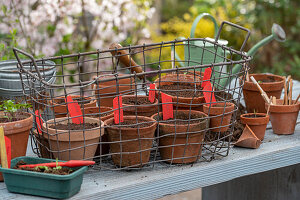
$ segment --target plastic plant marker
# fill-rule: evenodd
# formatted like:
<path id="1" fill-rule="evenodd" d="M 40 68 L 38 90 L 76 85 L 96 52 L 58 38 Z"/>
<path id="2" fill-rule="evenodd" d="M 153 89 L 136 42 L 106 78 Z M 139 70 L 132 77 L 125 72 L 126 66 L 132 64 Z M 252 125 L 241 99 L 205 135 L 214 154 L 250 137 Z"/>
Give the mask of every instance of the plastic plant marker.
<path id="1" fill-rule="evenodd" d="M 152 103 L 154 103 L 155 99 L 155 84 L 150 84 L 149 95 L 149 101 Z"/>
<path id="2" fill-rule="evenodd" d="M 172 97 L 164 93 L 161 93 L 162 99 L 162 106 L 163 116 L 163 120 L 165 120 L 172 119 L 173 117 L 173 112 Z"/>
<path id="3" fill-rule="evenodd" d="M 212 71 L 210 67 L 208 68 L 206 68 L 204 72 L 203 80 L 201 86 L 203 89 L 209 82 L 210 84 L 210 80 Z"/>
<path id="4" fill-rule="evenodd" d="M 6 150 L 5 141 L 4 134 L 4 130 L 2 126 L 0 128 L 0 148 L 1 162 L 1 166 L 4 168 L 8 168 L 8 163 Z"/>
<path id="5" fill-rule="evenodd" d="M 69 168 L 76 167 L 85 166 L 94 165 L 95 163 L 95 161 L 91 161 L 75 160 L 71 160 L 66 162 L 61 162 L 55 163 L 57 162 L 45 163 L 35 164 L 23 165 L 19 166 L 22 168 L 26 167 L 33 168 L 39 166 L 56 167 L 57 165 L 63 167 L 71 167 Z"/>
<path id="6" fill-rule="evenodd" d="M 242 134 L 239 139 L 234 145 L 237 146 L 241 147 L 257 149 L 260 145 L 262 143 L 260 139 L 256 136 L 248 125 L 246 125 L 244 129 Z"/>
<path id="7" fill-rule="evenodd" d="M 113 100 L 113 109 L 117 109 L 115 110 L 114 111 L 114 122 L 115 124 L 119 124 L 119 123 L 124 121 L 123 116 L 123 111 L 122 100 L 122 96 L 117 96 L 119 97 L 115 97 Z"/>
<path id="8" fill-rule="evenodd" d="M 83 119 L 82 112 L 79 105 L 77 101 L 73 101 L 72 97 L 71 96 L 67 96 L 66 101 L 69 113 L 71 118 L 72 118 L 72 122 L 75 124 L 81 124 L 83 123 Z"/>
<path id="9" fill-rule="evenodd" d="M 215 105 L 217 103 L 215 103 L 216 101 L 214 93 L 210 82 L 207 84 L 206 84 L 203 90 L 204 90 L 203 93 L 205 100 L 206 103 L 211 103 L 211 105 Z"/>
<path id="10" fill-rule="evenodd" d="M 42 125 L 43 121 L 39 112 L 39 110 L 37 110 L 35 111 L 36 119 L 38 133 L 42 134 L 40 133 L 42 133 L 41 130 Z"/>
<path id="11" fill-rule="evenodd" d="M 8 168 L 12 167 L 11 166 L 11 139 L 5 136 L 4 135 L 5 141 L 6 150 L 7 158 Z"/>

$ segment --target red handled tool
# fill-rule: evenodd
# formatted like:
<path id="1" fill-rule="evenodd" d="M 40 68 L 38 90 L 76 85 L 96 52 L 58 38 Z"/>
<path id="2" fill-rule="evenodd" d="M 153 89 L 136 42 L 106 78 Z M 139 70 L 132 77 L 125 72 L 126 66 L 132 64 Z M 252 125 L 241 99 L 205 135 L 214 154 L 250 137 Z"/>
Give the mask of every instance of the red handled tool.
<path id="1" fill-rule="evenodd" d="M 23 168 L 25 167 L 32 168 L 39 166 L 56 167 L 56 166 L 67 167 L 72 167 L 70 168 L 75 167 L 85 166 L 94 165 L 95 163 L 95 161 L 89 161 L 75 160 L 71 160 L 66 162 L 61 162 L 55 163 L 57 162 L 45 163 L 35 164 L 21 165 L 18 167 Z"/>

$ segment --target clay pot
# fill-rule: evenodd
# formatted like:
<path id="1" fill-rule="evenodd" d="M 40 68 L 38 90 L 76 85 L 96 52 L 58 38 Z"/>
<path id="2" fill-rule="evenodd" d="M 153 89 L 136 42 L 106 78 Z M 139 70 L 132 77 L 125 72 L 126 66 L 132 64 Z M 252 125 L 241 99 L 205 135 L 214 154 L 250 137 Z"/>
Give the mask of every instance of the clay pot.
<path id="1" fill-rule="evenodd" d="M 208 114 L 209 117 L 210 115 L 210 127 L 212 132 L 223 132 L 227 131 L 231 122 L 231 118 L 233 113 L 234 108 L 234 104 L 229 102 L 226 102 L 226 107 L 225 107 L 225 103 L 217 103 L 214 105 L 210 106 L 210 104 L 204 104 L 203 107 L 204 113 Z"/>
<path id="2" fill-rule="evenodd" d="M 282 99 L 278 99 L 277 101 L 276 99 L 276 105 L 270 105 L 270 111 L 269 109 L 270 115 L 270 119 L 272 126 L 273 131 L 275 134 L 282 135 L 282 134 L 286 135 L 293 134 L 295 130 L 296 123 L 299 111 L 300 106 L 300 102 L 298 101 L 295 105 L 295 100 L 292 101 L 293 105 L 281 105 L 283 104 L 283 100 Z M 265 104 L 266 108 L 267 108 L 268 104 Z"/>
<path id="3" fill-rule="evenodd" d="M 159 135 L 160 133 L 159 142 L 159 149 L 161 158 L 166 162 L 174 164 L 192 163 L 196 161 L 201 157 L 202 149 L 202 144 L 204 137 L 205 132 L 208 128 L 209 120 L 207 119 L 200 119 L 200 121 L 194 122 L 190 121 L 189 127 L 188 122 L 181 124 L 176 123 L 175 126 L 175 121 L 171 123 L 167 123 L 162 120 L 162 112 L 159 112 L 159 118 L 157 113 L 150 118 L 161 121 L 159 124 Z M 183 115 L 185 120 L 189 120 L 189 113 L 191 115 L 191 119 L 196 119 L 201 118 L 208 117 L 205 113 L 198 111 L 191 110 L 191 112 L 188 110 L 177 110 L 177 116 Z M 174 111 L 174 118 L 175 120 L 176 111 Z M 176 121 L 182 120 L 181 118 Z"/>
<path id="4" fill-rule="evenodd" d="M 65 97 L 61 96 L 63 97 L 60 97 L 53 99 L 50 100 L 49 104 L 53 106 L 50 107 L 53 109 L 56 118 L 65 117 L 68 112 L 67 107 L 67 105 L 64 100 L 63 103 L 59 102 L 65 99 Z M 81 107 L 82 103 L 84 108 L 91 107 L 95 107 L 96 105 L 96 100 L 92 100 L 92 98 L 90 97 L 82 97 L 85 99 L 78 102 L 78 103 Z M 75 100 L 81 98 L 81 96 L 79 95 L 71 95 L 72 99 Z"/>
<path id="5" fill-rule="evenodd" d="M 158 101 L 156 98 L 153 104 L 150 103 L 148 104 L 135 105 L 135 101 L 137 100 L 137 101 L 145 99 L 148 99 L 148 96 L 142 95 L 125 95 L 121 97 L 123 98 L 122 99 L 124 115 L 134 115 L 151 117 L 151 116 L 159 111 Z M 133 100 L 132 104 L 127 104 L 126 101 L 130 99 L 134 99 Z"/>
<path id="6" fill-rule="evenodd" d="M 248 125 L 246 123 L 246 125 L 241 136 L 240 137 L 237 142 L 234 143 L 235 146 L 254 149 L 260 148 L 259 147 L 261 144 L 262 143 L 260 139 L 258 138 L 257 137 Z"/>
<path id="7" fill-rule="evenodd" d="M 246 113 L 248 114 L 243 114 L 240 116 L 241 122 L 241 123 L 245 125 L 247 124 L 257 137 L 258 138 L 262 141 L 264 138 L 265 133 L 267 125 L 269 121 L 269 115 L 268 115 L 264 113 Z M 255 116 L 256 114 L 256 117 L 252 117 L 250 116 Z"/>
<path id="8" fill-rule="evenodd" d="M 246 105 L 247 112 L 250 113 L 256 112 L 261 113 L 266 113 L 265 104 L 265 102 L 262 97 L 257 87 L 251 80 L 247 81 L 245 80 L 243 88 L 243 93 Z M 250 74 L 249 77 L 253 76 L 257 81 L 257 82 L 265 80 L 270 80 L 273 82 L 265 82 L 259 83 L 259 84 L 269 97 L 274 96 L 278 99 L 280 99 L 281 93 L 284 86 L 284 78 L 280 76 L 276 75 L 268 74 Z M 240 84 L 241 82 L 241 77 L 240 79 Z"/>
<path id="9" fill-rule="evenodd" d="M 62 130 L 50 128 L 51 125 L 64 124 L 68 124 L 68 117 L 63 118 L 55 119 L 56 124 L 53 119 L 49 120 L 45 123 L 43 123 L 43 129 L 45 133 L 44 137 L 49 138 L 49 146 L 53 153 L 54 157 L 60 160 L 78 160 L 87 159 L 91 160 L 94 157 L 100 138 L 104 133 L 104 123 L 98 119 L 95 118 L 85 117 L 84 120 L 85 123 L 96 123 L 100 126 L 95 128 L 84 130 L 86 131 L 80 130 Z"/>
<path id="10" fill-rule="evenodd" d="M 159 87 L 165 85 L 171 85 L 175 83 L 180 82 L 189 83 L 194 86 L 195 81 L 196 82 L 196 86 L 200 87 L 202 79 L 198 76 L 189 75 L 185 74 L 169 74 L 159 78 L 157 78 L 154 83 L 155 83 L 156 91 L 156 97 L 159 98 L 161 103 L 161 97 L 159 94 Z M 174 104 L 174 109 L 176 109 L 177 105 L 176 105 L 178 100 L 178 109 L 185 110 L 189 110 L 191 106 L 192 111 L 193 110 L 198 110 L 202 111 L 203 109 L 202 103 L 206 102 L 203 95 L 196 97 L 176 97 L 178 96 L 168 95 L 172 97 L 172 102 L 176 102 L 176 104 Z"/>
<path id="11" fill-rule="evenodd" d="M 115 119 L 111 118 L 105 121 L 107 131 L 110 143 L 110 151 L 112 154 L 112 159 L 115 165 L 122 167 L 141 167 L 145 164 L 149 162 L 150 156 L 150 152 L 152 145 L 157 124 L 156 121 L 148 117 L 142 116 L 124 116 L 124 122 L 131 122 L 134 124 L 144 122 L 148 122 L 148 126 L 139 128 L 133 128 L 121 126 L 114 125 L 114 120 Z"/>
<path id="12" fill-rule="evenodd" d="M 48 139 L 44 137 L 43 138 L 43 133 L 38 133 L 38 132 L 36 129 L 31 132 L 34 134 L 35 138 L 37 141 L 37 145 L 39 149 L 40 154 L 42 158 L 49 158 L 51 159 L 55 157 L 53 155 L 50 151 L 49 153 L 50 148 Z"/>
<path id="13" fill-rule="evenodd" d="M 117 84 L 116 80 L 104 82 L 105 80 L 106 79 L 115 78 L 115 76 L 111 74 L 108 74 L 98 79 L 98 86 L 94 84 L 93 87 L 94 92 L 95 90 L 95 96 L 98 102 L 99 107 L 100 106 L 113 107 L 113 99 L 119 94 L 127 94 L 125 95 L 134 94 L 135 84 L 134 78 L 130 78 L 120 79 L 118 80 L 118 84 L 119 86 L 117 88 Z M 119 78 L 125 75 L 127 74 L 119 74 Z M 118 89 L 118 94 L 117 92 Z"/>
<path id="14" fill-rule="evenodd" d="M 0 126 L 2 126 L 4 130 L 4 134 L 11 140 L 11 157 L 12 159 L 18 157 L 27 155 L 26 154 L 29 134 L 33 124 L 33 116 L 29 113 L 23 112 L 25 113 L 21 113 L 24 115 L 24 119 L 22 120 L 4 123 L 0 123 Z M 0 118 L 4 117 L 4 112 L 0 112 Z M 2 173 L 0 173 L 0 181 L 3 181 Z"/>

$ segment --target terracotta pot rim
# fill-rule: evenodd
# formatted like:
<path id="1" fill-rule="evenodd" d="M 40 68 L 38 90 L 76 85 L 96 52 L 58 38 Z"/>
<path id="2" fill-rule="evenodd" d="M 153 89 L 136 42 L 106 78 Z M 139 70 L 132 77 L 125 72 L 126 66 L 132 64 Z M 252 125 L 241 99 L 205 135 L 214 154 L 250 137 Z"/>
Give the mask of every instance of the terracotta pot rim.
<path id="1" fill-rule="evenodd" d="M 102 86 L 99 84 L 101 84 L 105 86 L 109 86 L 110 84 L 110 82 L 116 82 L 116 80 L 106 81 L 104 82 L 102 81 L 106 79 L 104 78 L 110 78 L 115 77 L 115 75 L 110 73 L 111 74 L 103 74 L 98 76 L 101 76 L 98 80 L 99 86 Z M 128 82 L 128 84 L 130 84 L 132 80 L 132 83 L 134 83 L 134 78 L 132 77 L 127 77 L 129 78 L 119 79 L 119 82 Z M 118 77 L 122 77 L 126 75 L 130 75 L 128 74 L 122 73 L 118 73 Z M 97 76 L 93 76 L 92 78 L 94 81 L 97 77 Z M 94 83 L 93 85 L 95 85 Z"/>
<path id="2" fill-rule="evenodd" d="M 275 77 L 282 80 L 278 81 L 270 82 L 265 82 L 258 84 L 266 91 L 277 91 L 282 90 L 284 83 L 284 78 L 282 76 L 271 74 L 249 74 L 249 77 L 252 76 L 257 79 L 257 76 L 268 76 Z M 243 90 L 258 91 L 259 91 L 256 85 L 251 81 L 246 81 L 245 79 Z M 240 77 L 240 82 L 242 81 L 242 77 Z M 271 86 L 273 87 L 270 87 Z"/>
<path id="3" fill-rule="evenodd" d="M 294 105 L 295 100 L 292 100 L 293 105 L 282 105 L 283 99 L 277 99 L 276 102 L 277 105 L 270 105 L 270 107 L 269 112 L 272 113 L 288 113 L 299 112 L 300 107 L 300 103 L 299 101 L 295 104 Z M 268 106 L 268 105 L 266 102 L 265 105 L 266 109 Z"/>
<path id="4" fill-rule="evenodd" d="M 264 125 L 269 123 L 269 115 L 268 115 L 265 113 L 245 113 L 247 114 L 242 114 L 240 117 L 242 124 L 257 125 Z M 246 117 L 249 115 L 253 115 L 255 114 L 263 117 L 252 118 Z"/>
<path id="5" fill-rule="evenodd" d="M 54 99 L 49 100 L 50 104 L 56 107 L 63 106 L 61 107 L 65 107 L 68 105 L 64 104 L 59 104 L 54 101 L 57 99 L 61 99 L 66 97 L 62 96 L 60 97 L 58 97 Z M 82 97 L 85 98 L 86 98 L 90 100 L 90 102 L 82 104 L 86 106 L 84 107 L 89 107 L 87 106 L 92 105 L 97 102 L 96 101 L 96 100 L 91 97 L 85 96 Z M 74 98 L 78 97 L 81 97 L 81 95 L 68 95 L 72 97 L 72 98 L 76 97 Z"/>
<path id="6" fill-rule="evenodd" d="M 264 116 L 262 117 L 257 117 L 261 119 L 262 118 L 267 118 L 268 115 L 265 113 L 246 113 L 244 114 L 243 114 L 239 117 L 248 118 L 247 116 L 250 115 L 254 115 L 255 114 L 260 116 Z M 250 118 L 253 119 L 255 118 Z"/>
<path id="7" fill-rule="evenodd" d="M 22 121 L 24 121 L 29 120 L 27 119 L 32 117 L 33 119 L 33 115 L 31 113 L 25 112 L 21 112 L 22 114 L 27 115 L 27 117 L 23 119 L 17 120 L 19 121 L 14 121 L 10 122 L 0 123 L 0 127 L 2 124 L 12 124 L 18 122 L 22 123 Z M 1 116 L 5 116 L 1 114 L 5 114 L 4 113 L 3 111 L 0 111 L 0 119 L 1 117 Z"/>
<path id="8" fill-rule="evenodd" d="M 226 102 L 226 106 L 224 110 L 224 107 L 217 107 L 211 106 L 211 108 L 209 104 L 205 104 L 203 105 L 203 109 L 204 113 L 206 113 L 207 114 L 209 109 L 210 109 L 210 113 L 208 114 L 213 115 L 219 115 L 224 113 L 225 115 L 232 114 L 233 109 L 234 111 L 235 105 L 235 104 L 230 102 Z M 220 102 L 222 103 L 216 103 L 219 104 L 223 104 L 224 106 L 225 102 Z M 228 103 L 228 107 L 227 105 Z"/>
<path id="9" fill-rule="evenodd" d="M 18 121 L 9 122 L 5 123 L 0 123 L 0 126 L 3 126 L 4 132 L 5 130 L 5 135 L 10 135 L 17 134 L 23 131 L 26 131 L 31 129 L 33 125 L 33 115 L 31 113 L 25 112 L 21 112 L 29 117 L 26 118 Z M 3 111 L 0 111 L 0 114 L 3 114 Z M 22 124 L 22 126 L 18 126 L 21 124 Z"/>
<path id="10" fill-rule="evenodd" d="M 111 112 L 111 113 L 105 116 L 101 117 L 101 119 L 101 121 L 103 121 L 107 120 L 105 119 L 105 120 L 102 120 L 103 118 L 112 118 L 110 117 L 114 116 L 113 110 L 111 107 L 103 106 L 99 106 L 101 107 L 94 106 L 96 107 L 87 107 L 83 109 L 85 110 L 100 109 L 101 112 L 101 109 L 105 109 L 104 113 L 105 112 L 108 112 L 108 114 L 110 110 Z M 89 114 L 93 114 L 91 113 L 86 113 Z M 94 117 L 97 118 L 99 119 L 99 117 Z M 86 117 L 90 117 L 92 116 L 88 116 Z M 95 114 L 97 114 L 96 112 Z"/>
<path id="11" fill-rule="evenodd" d="M 122 99 L 134 97 L 141 98 L 148 98 L 148 96 L 144 95 L 124 95 L 123 94 Z M 153 106 L 157 106 L 158 102 L 158 100 L 156 97 L 154 103 L 150 104 L 140 105 L 138 107 L 142 108 L 144 106 L 149 107 Z M 131 104 L 129 104 L 123 103 L 123 106 L 127 106 L 131 107 L 130 106 L 134 107 L 137 105 Z"/>

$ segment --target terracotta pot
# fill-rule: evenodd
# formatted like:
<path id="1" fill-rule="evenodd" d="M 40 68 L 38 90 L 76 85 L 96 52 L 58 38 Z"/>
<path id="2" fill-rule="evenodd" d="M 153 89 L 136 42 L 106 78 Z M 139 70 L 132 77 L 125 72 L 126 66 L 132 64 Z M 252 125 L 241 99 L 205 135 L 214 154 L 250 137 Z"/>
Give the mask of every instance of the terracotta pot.
<path id="1" fill-rule="evenodd" d="M 112 154 L 112 159 L 115 165 L 123 167 L 141 167 L 145 164 L 149 162 L 150 156 L 150 152 L 152 145 L 157 124 L 156 121 L 148 117 L 142 116 L 124 116 L 124 121 L 132 122 L 132 124 L 136 124 L 136 118 L 140 122 L 147 121 L 149 126 L 145 127 L 139 128 L 139 132 L 137 128 L 121 127 L 114 125 L 113 118 L 106 120 L 105 123 L 108 127 L 107 128 L 108 135 L 110 143 L 110 150 Z"/>
<path id="2" fill-rule="evenodd" d="M 47 138 L 43 137 L 43 133 L 38 133 L 36 129 L 31 132 L 34 134 L 34 135 L 37 141 L 37 145 L 39 149 L 40 154 L 42 158 L 48 158 L 52 159 L 54 158 L 53 154 L 49 151 L 50 149 L 49 142 Z"/>
<path id="3" fill-rule="evenodd" d="M 137 100 L 148 99 L 148 96 L 142 95 L 136 95 L 138 96 L 132 95 L 124 95 L 122 98 L 124 115 L 134 115 L 151 117 L 154 114 L 159 112 L 158 100 L 156 98 L 153 104 L 142 104 L 137 106 L 136 107 L 135 102 L 137 96 Z M 127 105 L 126 100 L 133 99 L 134 103 L 130 104 L 128 104 Z"/>
<path id="4" fill-rule="evenodd" d="M 27 155 L 26 154 L 29 134 L 33 124 L 33 116 L 29 113 L 24 112 L 23 114 L 25 119 L 17 121 L 5 123 L 0 123 L 0 126 L 2 126 L 4 130 L 4 134 L 11 140 L 11 157 L 12 159 L 18 157 Z M 4 116 L 4 112 L 0 112 L 0 118 Z M 2 173 L 0 173 L 0 181 L 3 181 Z"/>
<path id="5" fill-rule="evenodd" d="M 270 119 L 272 126 L 273 131 L 275 134 L 282 135 L 282 134 L 286 135 L 293 134 L 295 130 L 296 123 L 298 116 L 300 106 L 300 102 L 299 101 L 295 104 L 294 105 L 295 101 L 293 99 L 293 104 L 291 105 L 281 105 L 283 104 L 283 100 L 279 99 L 275 101 L 277 105 L 270 105 L 270 111 L 269 109 L 270 115 Z M 266 108 L 269 105 L 265 104 Z"/>
<path id="6" fill-rule="evenodd" d="M 62 130 L 50 128 L 51 125 L 64 124 L 68 124 L 68 117 L 63 118 L 55 119 L 56 124 L 53 119 L 49 120 L 43 124 L 43 129 L 46 134 L 44 137 L 49 138 L 49 146 L 53 153 L 54 157 L 60 160 L 78 160 L 87 159 L 91 160 L 94 157 L 100 138 L 104 133 L 104 123 L 98 119 L 95 118 L 85 117 L 84 120 L 85 123 L 96 123 L 100 126 L 95 128 L 84 130 L 86 131 L 80 130 Z"/>
<path id="7" fill-rule="evenodd" d="M 264 138 L 265 133 L 267 125 L 269 121 L 269 115 L 268 115 L 264 113 L 246 113 L 248 114 L 243 114 L 240 116 L 241 122 L 241 123 L 245 125 L 247 124 L 257 137 L 258 138 L 262 141 Z M 259 117 L 252 117 L 250 116 L 254 116 L 255 115 Z"/>
<path id="8" fill-rule="evenodd" d="M 246 123 L 246 125 L 241 136 L 240 137 L 237 142 L 234 143 L 235 146 L 254 149 L 260 148 L 259 147 L 261 144 L 262 143 L 260 139 L 258 138 L 257 137 L 248 125 Z"/>
<path id="9" fill-rule="evenodd" d="M 192 163 L 196 161 L 201 157 L 202 149 L 202 144 L 204 137 L 205 132 L 208 127 L 209 121 L 207 118 L 199 122 L 191 123 L 188 127 L 188 121 L 184 124 L 167 123 L 161 120 L 162 116 L 162 112 L 159 113 L 160 118 L 159 127 L 159 147 L 160 155 L 164 161 L 175 164 Z M 191 115 L 193 119 L 208 117 L 205 113 L 198 111 L 191 110 Z M 185 121 L 189 119 L 189 110 L 178 110 L 176 115 L 186 115 Z M 158 114 L 154 114 L 151 118 L 158 120 Z M 174 119 L 176 114 L 174 110 Z"/>
<path id="10" fill-rule="evenodd" d="M 107 74 L 106 76 L 102 76 L 102 77 L 98 79 L 98 85 L 97 87 L 94 83 L 93 88 L 95 92 L 95 96 L 98 102 L 98 105 L 103 106 L 109 107 L 113 107 L 113 99 L 118 95 L 117 91 L 118 89 L 119 94 L 127 94 L 125 95 L 134 94 L 135 84 L 134 78 L 131 78 L 119 79 L 118 82 L 119 87 L 117 87 L 117 83 L 116 80 L 104 82 L 106 80 L 104 79 L 114 78 L 115 76 L 111 74 Z M 119 74 L 120 78 L 121 77 L 128 74 Z"/>
<path id="11" fill-rule="evenodd" d="M 175 83 L 173 82 L 182 82 L 189 83 L 194 86 L 195 81 L 197 86 L 200 86 L 201 84 L 202 79 L 198 76 L 189 75 L 185 74 L 169 74 L 159 78 L 161 79 L 157 78 L 154 83 L 157 90 L 156 91 L 156 97 L 159 98 L 161 103 L 161 97 L 159 94 L 159 87 L 165 85 L 171 85 Z M 206 102 L 205 101 L 204 96 L 202 95 L 198 97 L 179 97 L 171 95 L 170 95 L 172 98 L 172 102 L 177 102 L 178 100 L 178 105 L 178 109 L 185 110 L 189 110 L 190 108 L 194 110 L 198 110 L 202 111 L 203 109 L 202 103 Z M 175 103 L 174 105 L 174 110 L 177 106 Z"/>
<path id="12" fill-rule="evenodd" d="M 100 107 L 89 107 L 84 109 L 84 113 L 87 117 L 91 117 L 99 119 L 99 111 L 100 111 L 102 113 L 107 112 L 109 113 L 105 116 L 101 117 L 101 120 L 104 121 L 114 116 L 113 109 L 109 107 L 105 107 L 103 106 L 99 108 Z M 103 143 L 101 145 L 99 144 L 96 151 L 95 156 L 95 157 L 99 157 L 100 155 L 104 155 L 109 153 L 109 149 L 108 138 L 106 128 L 104 134 L 101 138 L 100 136 L 101 141 L 99 141 L 99 142 Z"/>
<path id="13" fill-rule="evenodd" d="M 223 132 L 227 131 L 231 122 L 231 118 L 233 113 L 234 108 L 234 104 L 229 102 L 226 102 L 226 107 L 225 107 L 225 103 L 218 103 L 215 105 L 211 106 L 208 104 L 204 104 L 203 107 L 204 113 L 208 114 L 209 117 L 210 115 L 210 127 L 212 132 Z"/>
<path id="14" fill-rule="evenodd" d="M 266 113 L 265 105 L 265 101 L 263 99 L 256 85 L 251 81 L 247 81 L 245 80 L 243 88 L 243 93 L 246 105 L 247 111 L 249 113 L 257 112 L 260 113 Z M 274 96 L 278 99 L 280 99 L 281 93 L 284 86 L 284 78 L 280 76 L 276 75 L 268 74 L 250 74 L 249 77 L 253 76 L 258 82 L 264 80 L 274 80 L 274 82 L 265 82 L 259 83 L 259 84 L 269 97 Z M 240 78 L 240 82 L 241 84 L 241 80 Z"/>
<path id="15" fill-rule="evenodd" d="M 50 107 L 53 109 L 56 118 L 65 117 L 68 112 L 66 103 L 64 102 L 62 103 L 58 101 L 60 101 L 65 99 L 65 97 L 59 97 L 49 101 L 49 104 L 53 106 Z M 96 100 L 94 100 L 90 97 L 84 97 L 84 100 L 77 103 L 81 106 L 81 103 L 83 103 L 84 108 L 91 107 L 95 107 L 96 105 Z M 82 96 L 78 95 L 71 95 L 72 99 L 80 98 Z"/>

